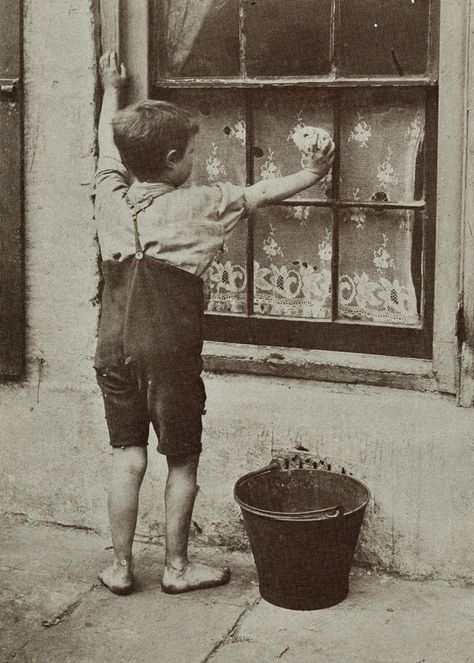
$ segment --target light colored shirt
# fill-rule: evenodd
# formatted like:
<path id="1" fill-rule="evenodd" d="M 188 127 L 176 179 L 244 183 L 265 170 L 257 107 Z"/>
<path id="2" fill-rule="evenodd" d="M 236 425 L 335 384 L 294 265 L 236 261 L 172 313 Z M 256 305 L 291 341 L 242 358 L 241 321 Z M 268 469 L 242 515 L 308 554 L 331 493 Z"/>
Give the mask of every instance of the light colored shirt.
<path id="1" fill-rule="evenodd" d="M 177 188 L 165 183 L 130 183 L 127 168 L 119 161 L 110 157 L 103 157 L 98 160 L 97 172 L 95 178 L 95 216 L 99 243 L 103 260 L 124 260 L 134 255 L 136 251 L 132 211 L 127 202 L 127 198 L 139 209 L 143 206 L 137 217 L 140 242 L 146 254 L 199 276 L 204 273 L 238 221 L 246 217 L 250 211 L 245 196 L 245 188 L 227 183 L 218 183 L 207 186 L 193 186 Z M 150 196 L 154 201 L 147 205 Z"/>

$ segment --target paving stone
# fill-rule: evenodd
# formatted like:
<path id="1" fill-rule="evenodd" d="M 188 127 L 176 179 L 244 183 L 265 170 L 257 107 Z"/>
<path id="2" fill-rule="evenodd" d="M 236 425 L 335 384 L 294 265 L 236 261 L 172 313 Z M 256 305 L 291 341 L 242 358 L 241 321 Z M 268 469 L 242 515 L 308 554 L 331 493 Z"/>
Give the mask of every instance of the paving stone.
<path id="1" fill-rule="evenodd" d="M 278 661 L 286 652 L 286 648 L 279 645 L 273 645 L 269 643 L 260 643 L 245 641 L 239 642 L 228 642 L 219 647 L 216 651 L 210 658 L 208 663 L 244 663 L 248 662 L 265 663 L 268 661 Z"/>
<path id="2" fill-rule="evenodd" d="M 2 543 L 0 550 L 0 659 L 2 663 L 45 628 L 44 624 L 53 624 L 90 592 L 95 580 L 97 569 L 109 555 L 103 551 L 108 542 L 97 535 L 78 530 L 32 525 L 22 522 L 4 519 L 0 526 L 0 536 Z"/>
<path id="3" fill-rule="evenodd" d="M 11 571 L 7 574 L 3 574 L 0 583 L 1 592 L 0 599 L 1 630 L 0 645 L 0 661 L 4 660 L 7 654 L 26 643 L 35 631 L 39 631 L 43 627 L 53 625 L 85 596 L 89 593 L 91 585 L 81 582 L 74 583 L 69 581 L 55 578 L 48 579 L 42 576 L 15 571 Z"/>
<path id="4" fill-rule="evenodd" d="M 98 569 L 110 555 L 106 550 L 110 545 L 110 539 L 91 532 L 78 529 L 44 525 L 5 519 L 0 523 L 0 536 L 2 543 L 0 550 L 0 569 L 16 569 L 49 577 L 55 577 L 89 582 L 95 578 Z"/>
<path id="5" fill-rule="evenodd" d="M 234 638 L 253 643 L 267 643 L 271 646 L 288 647 L 287 651 L 278 658 L 285 663 L 302 663 L 306 661 L 314 663 L 385 663 L 391 661 L 398 663 L 472 663 L 472 625 L 474 615 L 472 593 L 469 589 L 430 582 L 415 582 L 386 577 L 360 575 L 352 578 L 350 595 L 346 600 L 331 608 L 315 611 L 290 611 L 271 605 L 263 600 L 241 620 Z"/>
<path id="6" fill-rule="evenodd" d="M 83 602 L 67 620 L 37 636 L 25 647 L 23 653 L 29 663 L 50 663 L 56 661 L 63 663 L 131 663 L 136 661 L 142 663 L 179 663 L 204 661 L 215 645 L 227 636 L 245 608 L 222 603 L 222 597 L 217 590 L 213 590 L 214 600 L 184 600 L 180 597 L 170 597 L 155 588 L 125 597 L 116 597 L 97 589 Z"/>

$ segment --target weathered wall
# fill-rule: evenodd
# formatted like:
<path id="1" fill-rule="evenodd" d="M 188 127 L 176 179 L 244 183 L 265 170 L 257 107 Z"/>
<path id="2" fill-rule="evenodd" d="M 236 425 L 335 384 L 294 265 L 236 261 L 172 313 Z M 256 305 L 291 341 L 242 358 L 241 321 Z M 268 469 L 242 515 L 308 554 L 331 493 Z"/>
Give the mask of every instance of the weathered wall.
<path id="1" fill-rule="evenodd" d="M 2 423 L 2 491 L 9 509 L 24 511 L 44 508 L 43 515 L 48 518 L 48 503 L 56 501 L 68 502 L 68 486 L 71 474 L 86 476 L 74 460 L 75 448 L 80 441 L 83 452 L 94 441 L 78 432 L 78 427 L 88 423 L 90 405 L 85 405 L 92 391 L 91 366 L 97 313 L 90 301 L 97 293 L 96 250 L 89 193 L 94 166 L 94 136 L 96 69 L 94 50 L 94 23 L 89 0 L 24 0 L 25 165 L 25 198 L 26 288 L 28 377 L 21 385 L 6 384 L 1 387 L 0 416 Z"/>
<path id="2" fill-rule="evenodd" d="M 25 5 L 26 169 L 27 310 L 28 378 L 20 385 L 0 385 L 0 416 L 2 432 L 0 490 L 3 511 L 25 513 L 30 518 L 106 530 L 105 487 L 108 452 L 102 406 L 91 370 L 97 310 L 91 303 L 97 289 L 96 256 L 89 189 L 93 169 L 95 68 L 93 15 L 87 0 L 32 0 Z M 249 376 L 206 376 L 208 400 L 199 495 L 195 511 L 196 535 L 204 540 L 240 546 L 244 541 L 238 512 L 232 500 L 232 484 L 242 473 L 268 463 L 273 451 L 298 444 L 365 481 L 374 493 L 361 543 L 360 558 L 401 573 L 449 578 L 468 577 L 473 537 L 471 467 L 473 411 L 456 408 L 453 402 L 435 395 L 401 391 Z M 150 467 L 144 485 L 138 535 L 160 539 L 163 535 L 162 496 L 166 462 L 152 450 Z M 42 373 L 38 372 L 38 358 L 45 361 Z"/>

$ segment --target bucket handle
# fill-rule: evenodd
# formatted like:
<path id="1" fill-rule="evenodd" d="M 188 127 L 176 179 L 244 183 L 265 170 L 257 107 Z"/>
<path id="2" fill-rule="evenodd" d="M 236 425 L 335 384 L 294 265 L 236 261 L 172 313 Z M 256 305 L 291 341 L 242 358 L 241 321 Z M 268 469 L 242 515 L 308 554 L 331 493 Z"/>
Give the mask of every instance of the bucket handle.
<path id="1" fill-rule="evenodd" d="M 344 512 L 343 511 L 342 505 L 339 504 L 333 508 L 334 511 L 335 512 L 331 514 L 329 513 L 326 514 L 326 517 L 333 518 L 341 516 Z"/>
<path id="2" fill-rule="evenodd" d="M 328 508 L 315 511 L 305 512 L 298 514 L 298 520 L 309 519 L 315 519 L 315 517 L 319 516 L 321 520 L 324 519 L 330 519 L 337 518 L 344 515 L 343 507 L 340 504 L 333 507 Z"/>
<path id="3" fill-rule="evenodd" d="M 247 504 L 242 503 L 237 497 L 236 500 L 244 510 L 259 516 L 275 520 L 284 521 L 311 521 L 333 519 L 343 516 L 344 512 L 342 506 L 340 505 L 319 510 L 303 512 L 281 512 L 269 511 L 253 507 Z"/>

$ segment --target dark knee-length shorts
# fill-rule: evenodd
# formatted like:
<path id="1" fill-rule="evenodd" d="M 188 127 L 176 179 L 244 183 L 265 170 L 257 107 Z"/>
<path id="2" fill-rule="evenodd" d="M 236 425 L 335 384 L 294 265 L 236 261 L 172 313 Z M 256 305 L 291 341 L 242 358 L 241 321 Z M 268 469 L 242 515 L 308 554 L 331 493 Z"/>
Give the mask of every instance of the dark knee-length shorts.
<path id="1" fill-rule="evenodd" d="M 203 381 L 197 373 L 179 369 L 171 370 L 140 370 L 130 365 L 122 365 L 95 369 L 98 383 L 102 392 L 111 447 L 147 446 L 151 423 L 158 438 L 158 451 L 169 457 L 180 457 L 199 454 L 201 450 L 202 421 L 206 397 Z"/>

